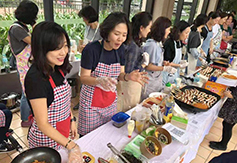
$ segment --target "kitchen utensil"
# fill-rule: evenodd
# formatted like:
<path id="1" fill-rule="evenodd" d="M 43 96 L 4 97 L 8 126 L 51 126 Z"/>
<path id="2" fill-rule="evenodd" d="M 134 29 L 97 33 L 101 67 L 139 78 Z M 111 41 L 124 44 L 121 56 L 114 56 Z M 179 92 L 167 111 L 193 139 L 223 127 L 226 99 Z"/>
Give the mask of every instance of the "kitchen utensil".
<path id="1" fill-rule="evenodd" d="M 117 149 L 110 143 L 107 144 L 107 145 L 113 153 L 119 157 L 124 163 L 130 163 Z"/>
<path id="2" fill-rule="evenodd" d="M 6 134 L 8 138 L 12 144 L 15 148 L 20 154 L 13 159 L 11 163 L 31 163 L 35 161 L 35 160 L 48 162 L 53 163 L 60 163 L 61 161 L 61 157 L 60 155 L 55 149 L 47 147 L 38 147 L 29 149 L 25 151 L 24 151 L 22 147 L 16 140 L 12 135 L 11 133 L 8 133 Z"/>

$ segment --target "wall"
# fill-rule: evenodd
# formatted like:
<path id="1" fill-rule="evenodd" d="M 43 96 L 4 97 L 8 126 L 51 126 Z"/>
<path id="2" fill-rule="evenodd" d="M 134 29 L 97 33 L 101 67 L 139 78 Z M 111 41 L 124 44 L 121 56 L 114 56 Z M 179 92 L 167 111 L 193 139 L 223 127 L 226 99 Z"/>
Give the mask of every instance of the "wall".
<path id="1" fill-rule="evenodd" d="M 175 0 L 155 0 L 154 4 L 153 15 L 153 21 L 160 16 L 165 16 L 171 19 L 173 10 L 173 8 Z"/>
<path id="2" fill-rule="evenodd" d="M 217 7 L 219 0 L 210 0 L 209 3 L 208 8 L 206 14 L 208 15 L 211 11 L 215 11 Z"/>

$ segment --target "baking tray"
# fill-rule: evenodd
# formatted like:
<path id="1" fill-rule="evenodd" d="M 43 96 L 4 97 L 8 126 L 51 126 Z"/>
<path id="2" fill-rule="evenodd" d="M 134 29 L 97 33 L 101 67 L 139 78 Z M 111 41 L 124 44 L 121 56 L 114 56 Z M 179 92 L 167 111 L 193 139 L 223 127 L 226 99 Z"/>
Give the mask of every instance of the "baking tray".
<path id="1" fill-rule="evenodd" d="M 209 73 L 207 74 L 211 74 L 217 69 L 223 70 L 222 71 L 223 74 L 225 72 L 227 68 L 215 65 L 211 64 L 209 67 L 212 67 L 214 69 Z M 198 71 L 194 73 L 194 77 L 199 71 L 200 74 L 200 71 L 208 67 L 202 67 L 204 68 L 202 68 Z M 212 78 L 210 77 L 212 76 L 208 77 L 208 79 Z M 220 74 L 220 76 L 221 76 L 221 75 Z M 219 76 L 218 75 L 218 77 L 219 77 Z"/>
<path id="2" fill-rule="evenodd" d="M 213 61 L 213 65 L 216 65 L 221 67 L 228 68 L 229 67 L 229 63 L 225 61 L 217 59 L 214 59 Z M 219 63 L 220 62 L 222 63 Z"/>
<path id="3" fill-rule="evenodd" d="M 179 90 L 184 91 L 187 89 L 193 89 L 195 88 L 200 91 L 203 92 L 207 93 L 207 94 L 215 96 L 217 99 L 217 100 L 210 108 L 206 109 L 200 109 L 191 105 L 185 103 L 180 101 L 175 98 L 174 97 L 176 104 L 178 104 L 182 109 L 186 109 L 194 113 L 207 111 L 208 110 L 213 106 L 221 99 L 219 95 L 203 88 L 201 88 L 194 86 L 186 86 L 181 89 Z"/>

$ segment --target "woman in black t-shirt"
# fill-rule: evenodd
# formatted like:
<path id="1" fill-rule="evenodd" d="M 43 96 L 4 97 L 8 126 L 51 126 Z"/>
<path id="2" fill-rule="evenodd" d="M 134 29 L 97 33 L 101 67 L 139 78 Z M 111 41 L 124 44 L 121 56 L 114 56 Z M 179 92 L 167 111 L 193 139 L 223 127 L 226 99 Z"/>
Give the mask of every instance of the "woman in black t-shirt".
<path id="1" fill-rule="evenodd" d="M 76 135 L 76 129 L 75 118 L 74 118 L 70 108 L 71 100 L 71 88 L 66 79 L 64 74 L 69 72 L 71 68 L 68 60 L 69 56 L 68 54 L 70 42 L 69 38 L 65 30 L 57 24 L 53 22 L 40 22 L 34 29 L 32 35 L 32 52 L 33 58 L 32 65 L 27 73 L 25 80 L 25 91 L 34 115 L 33 122 L 29 130 L 28 139 L 30 148 L 45 146 L 53 148 L 57 150 L 63 146 L 69 150 L 69 163 L 76 159 L 76 162 L 82 162 L 82 156 L 78 145 L 72 141 L 68 139 L 70 131 L 71 129 L 71 137 L 73 140 Z"/>
<path id="2" fill-rule="evenodd" d="M 117 80 L 126 81 L 130 80 L 138 82 L 142 84 L 146 81 L 145 73 L 139 72 L 139 70 L 136 70 L 128 74 L 125 73 L 124 68 L 124 48 L 122 44 L 126 41 L 129 34 L 129 29 L 128 20 L 126 14 L 119 12 L 114 12 L 109 15 L 100 26 L 100 33 L 103 39 L 102 41 L 98 41 L 90 43 L 85 47 L 82 53 L 81 68 L 81 79 L 82 85 L 80 97 L 78 129 L 79 134 L 84 135 L 110 120 L 112 116 L 116 113 L 117 109 L 117 97 L 116 88 Z"/>

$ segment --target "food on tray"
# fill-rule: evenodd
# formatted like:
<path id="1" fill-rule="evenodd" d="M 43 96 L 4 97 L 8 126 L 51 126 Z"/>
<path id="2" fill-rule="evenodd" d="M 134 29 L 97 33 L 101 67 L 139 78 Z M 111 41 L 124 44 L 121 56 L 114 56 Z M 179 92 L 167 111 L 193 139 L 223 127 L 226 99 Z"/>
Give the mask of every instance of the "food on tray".
<path id="1" fill-rule="evenodd" d="M 154 97 L 150 97 L 146 99 L 145 99 L 142 104 L 142 105 L 146 107 L 150 107 L 154 104 L 158 105 L 161 101 L 162 100 L 158 100 L 158 99 Z"/>
<path id="2" fill-rule="evenodd" d="M 216 60 L 221 60 L 225 62 L 228 62 L 228 59 L 227 58 L 217 57 Z"/>
<path id="3" fill-rule="evenodd" d="M 214 96 L 198 90 L 199 89 L 194 88 L 192 89 L 186 89 L 175 94 L 175 98 L 178 100 L 183 102 L 184 103 L 194 106 L 198 108 L 201 107 L 200 109 L 205 109 L 209 108 L 217 101 L 217 97 Z M 201 103 L 203 104 L 200 104 Z M 207 108 L 206 107 L 207 105 Z"/>
<path id="4" fill-rule="evenodd" d="M 150 140 L 146 140 L 145 142 L 145 146 L 148 150 L 148 151 L 154 155 L 158 155 L 159 149 L 157 145 L 152 141 Z"/>
<path id="5" fill-rule="evenodd" d="M 218 69 L 215 69 L 211 67 L 207 67 L 199 71 L 199 73 L 209 78 L 210 77 L 214 75 L 214 73 L 216 77 L 218 77 L 223 73 L 222 70 Z"/>
<path id="6" fill-rule="evenodd" d="M 228 79 L 237 80 L 237 77 L 233 75 L 228 74 L 224 74 L 223 77 Z"/>
<path id="7" fill-rule="evenodd" d="M 45 161 L 41 161 L 35 160 L 35 161 L 31 163 L 47 163 Z"/>

